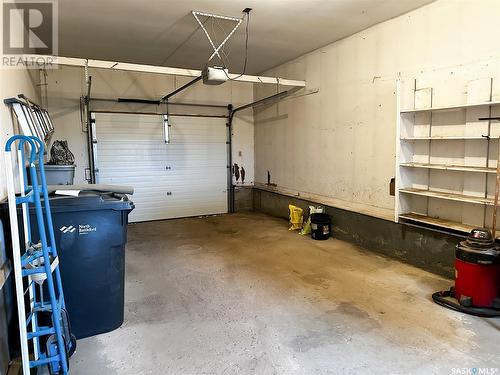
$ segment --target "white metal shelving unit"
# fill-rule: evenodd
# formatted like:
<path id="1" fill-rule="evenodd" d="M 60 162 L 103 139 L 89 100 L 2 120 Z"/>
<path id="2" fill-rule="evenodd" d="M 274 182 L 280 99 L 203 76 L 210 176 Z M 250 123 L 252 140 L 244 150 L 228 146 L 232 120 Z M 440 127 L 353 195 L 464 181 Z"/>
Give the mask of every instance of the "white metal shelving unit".
<path id="1" fill-rule="evenodd" d="M 428 87 L 419 89 L 413 83 L 413 108 L 403 107 L 403 81 L 397 80 L 397 115 L 395 221 L 457 232 L 468 232 L 475 227 L 491 227 L 493 220 L 493 209 L 499 147 L 500 126 L 489 120 L 478 120 L 500 115 L 500 101 L 492 101 L 493 78 L 468 82 L 467 88 L 467 103 L 461 105 L 433 106 L 433 89 Z"/>

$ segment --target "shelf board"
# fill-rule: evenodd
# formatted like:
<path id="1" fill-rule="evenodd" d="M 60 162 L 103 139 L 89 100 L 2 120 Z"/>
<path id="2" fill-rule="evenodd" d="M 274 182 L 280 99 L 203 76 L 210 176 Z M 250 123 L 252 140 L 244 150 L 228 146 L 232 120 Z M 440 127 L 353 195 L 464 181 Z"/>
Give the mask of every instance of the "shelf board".
<path id="1" fill-rule="evenodd" d="M 480 197 L 474 196 L 455 193 L 443 192 L 432 190 L 421 189 L 415 188 L 404 188 L 399 190 L 399 192 L 402 193 L 429 197 L 434 198 L 461 202 L 465 203 L 478 204 L 492 206 L 494 205 L 494 200 L 489 198 Z"/>
<path id="2" fill-rule="evenodd" d="M 399 165 L 404 167 L 419 168 L 440 170 L 459 171 L 468 172 L 491 173 L 496 173 L 496 168 L 483 167 L 475 166 L 451 165 L 443 164 L 436 164 L 418 163 L 413 162 L 409 163 L 402 163 Z"/>
<path id="3" fill-rule="evenodd" d="M 500 101 L 496 101 L 492 102 L 472 103 L 467 104 L 447 106 L 435 107 L 416 109 L 407 109 L 399 111 L 401 114 L 416 113 L 432 112 L 439 111 L 447 111 L 463 109 L 472 108 L 486 107 L 500 105 Z"/>
<path id="4" fill-rule="evenodd" d="M 500 137 L 496 136 L 492 137 L 474 136 L 428 136 L 424 137 L 402 137 L 399 139 L 404 140 L 457 140 L 482 140 L 493 139 L 497 139 Z"/>
<path id="5" fill-rule="evenodd" d="M 408 213 L 399 215 L 399 219 L 404 219 L 402 220 L 407 221 L 425 224 L 431 226 L 446 228 L 454 231 L 466 233 L 470 233 L 471 229 L 477 228 L 477 226 L 473 226 L 457 222 L 444 219 L 431 217 L 426 215 L 425 215 L 412 212 Z M 500 236 L 497 236 L 498 239 Z"/>
<path id="6" fill-rule="evenodd" d="M 455 230 L 465 232 L 470 232 L 475 227 L 464 224 L 456 222 L 443 219 L 430 217 L 425 215 L 411 212 L 405 214 L 399 215 L 400 220 L 401 219 L 409 220 L 421 223 L 443 227 L 446 227 Z"/>

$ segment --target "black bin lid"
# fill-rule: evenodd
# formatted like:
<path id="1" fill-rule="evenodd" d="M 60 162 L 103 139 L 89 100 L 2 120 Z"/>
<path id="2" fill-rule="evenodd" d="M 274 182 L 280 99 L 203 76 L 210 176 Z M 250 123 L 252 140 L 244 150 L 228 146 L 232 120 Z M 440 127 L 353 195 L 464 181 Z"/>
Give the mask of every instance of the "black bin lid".
<path id="1" fill-rule="evenodd" d="M 470 233 L 466 240 L 461 242 L 457 245 L 455 254 L 456 258 L 470 263 L 481 264 L 496 264 L 500 262 L 500 248 L 496 243 L 489 229 L 485 228 L 475 228 Z"/>

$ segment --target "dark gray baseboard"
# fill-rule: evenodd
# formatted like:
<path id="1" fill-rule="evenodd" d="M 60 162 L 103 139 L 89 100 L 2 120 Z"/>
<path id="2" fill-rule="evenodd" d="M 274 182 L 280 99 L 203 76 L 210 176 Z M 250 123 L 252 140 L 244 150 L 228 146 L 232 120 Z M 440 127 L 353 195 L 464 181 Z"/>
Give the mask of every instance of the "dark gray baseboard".
<path id="1" fill-rule="evenodd" d="M 445 277 L 454 278 L 454 270 L 455 246 L 463 237 L 455 235 L 444 233 L 429 229 L 405 225 L 354 212 L 332 207 L 277 193 L 253 188 L 253 200 L 254 210 L 282 218 L 288 218 L 288 205 L 293 204 L 302 208 L 308 213 L 308 205 L 323 205 L 332 220 L 332 235 L 336 238 L 350 242 L 369 250 L 404 262 Z"/>
<path id="2" fill-rule="evenodd" d="M 234 208 L 235 212 L 253 211 L 253 201 L 252 186 L 236 186 L 234 189 Z"/>

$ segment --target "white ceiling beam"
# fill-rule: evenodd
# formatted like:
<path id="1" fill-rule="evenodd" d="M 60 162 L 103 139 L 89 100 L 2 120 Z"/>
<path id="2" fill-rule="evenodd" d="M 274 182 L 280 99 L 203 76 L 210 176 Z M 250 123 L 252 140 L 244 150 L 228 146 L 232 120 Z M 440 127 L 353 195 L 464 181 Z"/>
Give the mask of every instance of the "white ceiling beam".
<path id="1" fill-rule="evenodd" d="M 142 72 L 192 77 L 197 77 L 201 75 L 201 70 L 177 68 L 151 65 L 136 64 L 99 60 L 88 59 L 88 68 L 97 68 L 118 70 Z M 276 84 L 287 86 L 305 87 L 307 82 L 299 80 L 293 80 L 276 77 L 244 75 L 229 73 L 229 77 L 236 81 L 253 83 Z M 87 59 L 66 57 L 42 56 L 38 56 L 46 59 L 46 61 L 53 61 L 53 63 L 59 65 L 85 67 Z"/>

